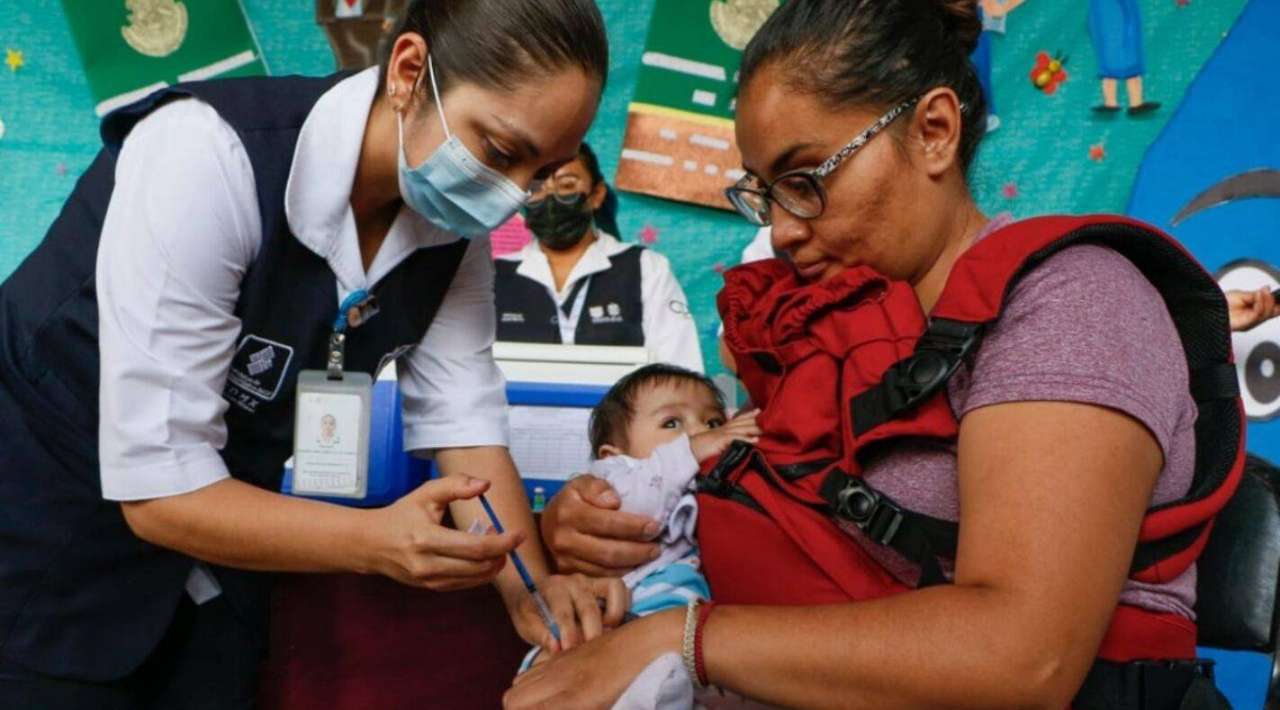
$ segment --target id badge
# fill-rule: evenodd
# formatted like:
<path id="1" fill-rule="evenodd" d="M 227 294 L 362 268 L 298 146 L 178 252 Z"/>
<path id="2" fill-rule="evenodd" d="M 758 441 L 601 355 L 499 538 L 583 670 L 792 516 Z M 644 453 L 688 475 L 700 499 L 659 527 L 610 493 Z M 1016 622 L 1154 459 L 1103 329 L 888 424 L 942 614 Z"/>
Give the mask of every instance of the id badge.
<path id="1" fill-rule="evenodd" d="M 298 374 L 294 438 L 294 467 L 293 492 L 300 494 L 363 499 L 367 492 L 368 475 L 370 423 L 373 380 L 368 373 L 344 372 L 340 379 L 332 379 L 326 371 L 308 370 Z"/>

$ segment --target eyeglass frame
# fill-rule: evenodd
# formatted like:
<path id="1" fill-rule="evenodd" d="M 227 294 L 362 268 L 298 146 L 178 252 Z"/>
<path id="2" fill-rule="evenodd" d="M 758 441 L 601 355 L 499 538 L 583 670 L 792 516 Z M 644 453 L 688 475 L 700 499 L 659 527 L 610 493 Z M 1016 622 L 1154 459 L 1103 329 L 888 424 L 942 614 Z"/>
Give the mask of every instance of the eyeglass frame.
<path id="1" fill-rule="evenodd" d="M 574 195 L 583 194 L 590 196 L 592 190 L 588 189 L 585 193 L 577 189 L 581 184 L 575 185 L 575 189 L 563 194 L 558 190 L 557 179 L 559 172 L 566 166 L 562 165 L 556 172 L 546 177 L 533 179 L 526 191 L 526 205 L 533 205 L 541 203 L 548 199 L 554 198 L 562 204 L 569 204 L 572 200 Z M 564 177 L 572 177 L 578 183 L 582 183 L 584 181 L 576 175 L 568 175 Z M 589 174 L 585 182 L 598 184 Z"/>
<path id="2" fill-rule="evenodd" d="M 920 97 L 916 97 L 903 102 L 884 114 L 816 168 L 803 168 L 787 171 L 765 185 L 763 189 L 757 189 L 746 186 L 744 182 L 751 179 L 764 183 L 759 177 L 749 173 L 740 178 L 733 186 L 725 190 L 726 197 L 740 215 L 757 226 L 770 226 L 772 209 L 765 211 L 762 219 L 756 210 L 746 211 L 735 198 L 736 193 L 749 193 L 757 195 L 764 199 L 766 207 L 775 203 L 799 219 L 816 219 L 824 213 L 827 205 L 827 193 L 823 181 L 854 154 L 905 112 L 917 104 Z M 812 186 L 819 200 L 819 208 L 816 214 L 806 216 L 798 214 L 773 196 L 773 187 L 780 182 L 798 176 L 805 177 Z"/>

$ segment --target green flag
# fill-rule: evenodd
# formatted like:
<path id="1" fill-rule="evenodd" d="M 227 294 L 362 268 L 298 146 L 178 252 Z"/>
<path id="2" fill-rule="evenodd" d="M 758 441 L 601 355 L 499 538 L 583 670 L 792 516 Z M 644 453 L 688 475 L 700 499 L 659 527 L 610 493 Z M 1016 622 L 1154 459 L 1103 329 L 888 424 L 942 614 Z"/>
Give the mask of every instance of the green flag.
<path id="1" fill-rule="evenodd" d="M 179 82 L 219 77 L 265 75 L 266 67 L 239 0 L 61 0 L 90 85 L 98 116 L 139 99 L 155 90 Z"/>

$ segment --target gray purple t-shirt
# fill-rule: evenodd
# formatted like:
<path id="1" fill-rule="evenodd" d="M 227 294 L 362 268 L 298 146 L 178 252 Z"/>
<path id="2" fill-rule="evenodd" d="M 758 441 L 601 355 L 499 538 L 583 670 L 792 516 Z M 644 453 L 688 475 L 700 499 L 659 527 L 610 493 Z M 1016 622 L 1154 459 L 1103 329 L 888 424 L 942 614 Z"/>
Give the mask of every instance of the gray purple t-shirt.
<path id="1" fill-rule="evenodd" d="M 1165 458 L 1152 499 L 1153 506 L 1182 497 L 1190 488 L 1194 464 L 1194 427 L 1197 410 L 1188 388 L 1188 368 L 1174 325 L 1159 293 L 1126 258 L 1111 250 L 1089 244 L 1067 247 L 1025 276 L 1014 288 L 999 319 L 989 329 L 970 369 L 962 368 L 949 384 L 950 401 L 957 417 L 984 406 L 1021 401 L 1062 401 L 1099 405 L 1125 413 L 1145 425 L 1157 440 Z M 872 485 L 910 509 L 940 518 L 959 520 L 955 446 L 923 441 L 900 444 L 869 463 L 865 475 Z M 1196 569 L 1194 565 L 1178 578 L 1166 584 L 1146 584 L 1129 580 L 1120 597 L 1124 603 L 1194 619 Z M 914 583 L 919 571 L 895 552 L 855 535 L 873 555 L 903 582 Z M 1008 222 L 998 217 L 979 238 Z"/>

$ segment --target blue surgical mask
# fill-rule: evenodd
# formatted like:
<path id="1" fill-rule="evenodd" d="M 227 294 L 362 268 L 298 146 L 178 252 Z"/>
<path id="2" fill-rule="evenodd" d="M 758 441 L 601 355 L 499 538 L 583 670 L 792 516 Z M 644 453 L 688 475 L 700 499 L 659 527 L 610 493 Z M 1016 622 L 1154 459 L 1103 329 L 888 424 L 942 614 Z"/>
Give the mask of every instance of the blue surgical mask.
<path id="1" fill-rule="evenodd" d="M 442 107 L 430 55 L 428 55 L 428 69 L 436 107 L 447 138 L 423 164 L 415 168 L 408 167 L 404 149 L 402 116 L 397 112 L 399 128 L 399 185 L 402 198 L 415 211 L 437 227 L 466 238 L 483 236 L 511 218 L 526 202 L 528 195 L 507 177 L 487 166 L 475 157 L 456 135 L 451 134 Z"/>

